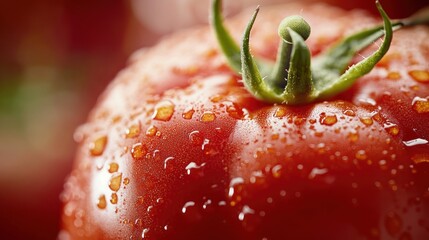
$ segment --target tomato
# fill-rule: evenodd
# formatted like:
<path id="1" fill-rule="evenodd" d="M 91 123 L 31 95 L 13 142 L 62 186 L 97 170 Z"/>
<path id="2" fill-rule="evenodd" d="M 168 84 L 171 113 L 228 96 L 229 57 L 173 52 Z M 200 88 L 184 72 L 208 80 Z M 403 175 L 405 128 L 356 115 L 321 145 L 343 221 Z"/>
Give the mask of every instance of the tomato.
<path id="1" fill-rule="evenodd" d="M 383 43 L 375 44 L 355 55 L 353 62 L 371 58 L 370 54 L 387 46 L 389 50 L 370 72 L 336 95 L 306 98 L 299 103 L 265 101 L 260 92 L 248 91 L 248 78 L 246 66 L 242 68 L 243 76 L 234 71 L 234 60 L 228 65 L 209 26 L 175 33 L 152 48 L 143 50 L 134 55 L 129 66 L 117 76 L 99 100 L 87 123 L 79 128 L 76 134 L 79 146 L 74 168 L 66 183 L 62 199 L 64 204 L 61 239 L 352 239 L 425 239 L 429 237 L 429 126 L 427 122 L 429 115 L 429 27 L 415 26 L 396 31 L 390 45 L 391 29 L 384 15 L 386 36 Z M 307 43 L 313 57 L 319 56 L 337 41 L 347 35 L 378 23 L 379 19 L 361 11 L 346 11 L 324 5 L 292 3 L 273 7 L 263 7 L 252 31 L 252 55 L 274 60 L 279 39 L 275 34 L 277 25 L 284 16 L 301 13 L 313 28 Z M 239 39 L 251 12 L 245 12 L 227 23 L 234 39 Z M 288 30 L 293 41 L 300 37 Z"/>

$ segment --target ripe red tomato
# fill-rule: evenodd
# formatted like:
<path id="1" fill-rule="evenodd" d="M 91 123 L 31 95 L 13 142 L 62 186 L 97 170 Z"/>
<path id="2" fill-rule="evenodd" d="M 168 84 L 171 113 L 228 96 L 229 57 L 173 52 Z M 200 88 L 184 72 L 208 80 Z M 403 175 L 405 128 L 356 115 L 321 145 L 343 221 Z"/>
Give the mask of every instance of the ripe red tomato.
<path id="1" fill-rule="evenodd" d="M 228 67 L 209 28 L 200 28 L 177 33 L 152 48 L 143 50 L 133 56 L 131 65 L 119 74 L 100 99 L 89 119 L 75 134 L 80 145 L 74 169 L 67 181 L 62 197 L 64 204 L 62 238 L 83 239 L 360 239 L 425 239 L 429 237 L 429 99 L 429 28 L 424 25 L 396 31 L 389 51 L 370 73 L 359 79 L 353 87 L 328 100 L 296 106 L 266 103 L 253 97 L 243 86 L 242 78 Z M 304 5 L 293 3 L 263 9 L 252 32 L 253 55 L 274 59 L 279 40 L 275 33 L 278 24 L 283 17 L 301 12 L 313 28 L 308 44 L 313 55 L 317 55 L 343 36 L 379 22 L 377 18 L 359 11 L 346 11 L 322 5 Z M 237 40 L 245 27 L 251 12 L 245 12 L 227 24 Z M 358 54 L 356 61 L 374 51 L 376 45 Z"/>

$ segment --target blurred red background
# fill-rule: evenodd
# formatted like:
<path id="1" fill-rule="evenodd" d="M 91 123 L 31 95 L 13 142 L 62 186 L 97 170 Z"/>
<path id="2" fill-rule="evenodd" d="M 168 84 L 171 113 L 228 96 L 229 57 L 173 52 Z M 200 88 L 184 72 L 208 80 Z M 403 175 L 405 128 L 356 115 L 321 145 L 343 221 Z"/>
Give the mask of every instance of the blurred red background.
<path id="1" fill-rule="evenodd" d="M 1 1 L 0 6 L 0 176 L 0 232 L 3 239 L 55 239 L 58 232 L 61 207 L 59 198 L 65 178 L 70 171 L 76 146 L 73 140 L 73 133 L 77 126 L 83 122 L 101 92 L 121 68 L 125 67 L 129 55 L 139 48 L 153 45 L 162 36 L 183 27 L 206 22 L 208 17 L 207 12 L 209 1 L 133 0 L 125 1 L 103 0 L 86 1 L 80 0 L 50 0 L 24 1 Z M 422 0 L 411 0 L 406 3 L 395 1 L 385 1 L 385 7 L 392 17 L 405 17 L 426 4 Z M 266 4 L 283 0 L 249 0 L 247 1 L 224 1 L 230 13 L 252 4 Z M 359 7 L 375 10 L 373 0 L 353 1 L 325 0 L 349 9 Z"/>

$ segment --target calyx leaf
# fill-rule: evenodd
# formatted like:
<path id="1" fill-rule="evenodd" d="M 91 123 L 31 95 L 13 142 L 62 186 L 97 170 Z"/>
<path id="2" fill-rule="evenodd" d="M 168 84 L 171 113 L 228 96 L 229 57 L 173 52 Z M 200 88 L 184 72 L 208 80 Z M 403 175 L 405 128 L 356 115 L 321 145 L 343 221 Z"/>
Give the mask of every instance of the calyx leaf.
<path id="1" fill-rule="evenodd" d="M 259 6 L 255 11 L 245 30 L 241 47 L 236 43 L 224 26 L 221 14 L 221 0 L 212 0 L 212 25 L 221 48 L 227 59 L 229 66 L 237 73 L 241 73 L 245 87 L 257 98 L 267 102 L 290 104 L 303 104 L 328 99 L 346 90 L 360 77 L 370 72 L 387 52 L 392 40 L 393 31 L 405 27 L 429 22 L 429 9 L 422 11 L 408 18 L 392 22 L 386 14 L 378 0 L 376 2 L 376 6 L 383 20 L 383 24 L 356 33 L 346 37 L 336 44 L 312 59 L 310 52 L 304 41 L 310 33 L 310 26 L 299 16 L 291 16 L 282 21 L 279 28 L 279 34 L 281 39 L 276 62 L 269 61 L 265 59 L 255 58 L 251 55 L 249 44 L 251 31 L 259 10 Z M 384 35 L 383 41 L 376 51 L 356 64 L 349 66 L 353 58 L 357 53 L 370 45 Z"/>

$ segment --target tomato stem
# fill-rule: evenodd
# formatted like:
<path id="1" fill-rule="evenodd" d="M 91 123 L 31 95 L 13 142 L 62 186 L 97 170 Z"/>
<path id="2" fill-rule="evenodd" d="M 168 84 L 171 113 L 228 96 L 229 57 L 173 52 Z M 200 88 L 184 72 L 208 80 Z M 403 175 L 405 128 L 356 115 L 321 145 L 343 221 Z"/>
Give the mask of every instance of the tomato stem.
<path id="1" fill-rule="evenodd" d="M 360 77 L 370 72 L 386 53 L 390 47 L 393 31 L 405 27 L 429 22 L 429 9 L 424 10 L 408 18 L 391 22 L 378 0 L 376 2 L 376 6 L 383 20 L 383 24 L 372 28 L 366 29 L 346 37 L 336 44 L 320 54 L 312 60 L 310 52 L 305 42 L 311 31 L 307 22 L 301 16 L 291 16 L 284 19 L 279 26 L 279 35 L 282 39 L 280 43 L 276 63 L 260 58 L 254 58 L 250 52 L 250 33 L 259 11 L 259 6 L 254 12 L 244 32 L 241 48 L 235 42 L 224 26 L 221 14 L 221 0 L 213 0 L 212 9 L 212 24 L 221 49 L 224 53 L 231 68 L 237 73 L 241 73 L 245 87 L 257 98 L 263 101 L 274 103 L 295 104 L 304 104 L 328 99 L 348 89 Z M 349 66 L 355 54 L 372 44 L 384 35 L 383 42 L 375 52 L 354 65 Z"/>

